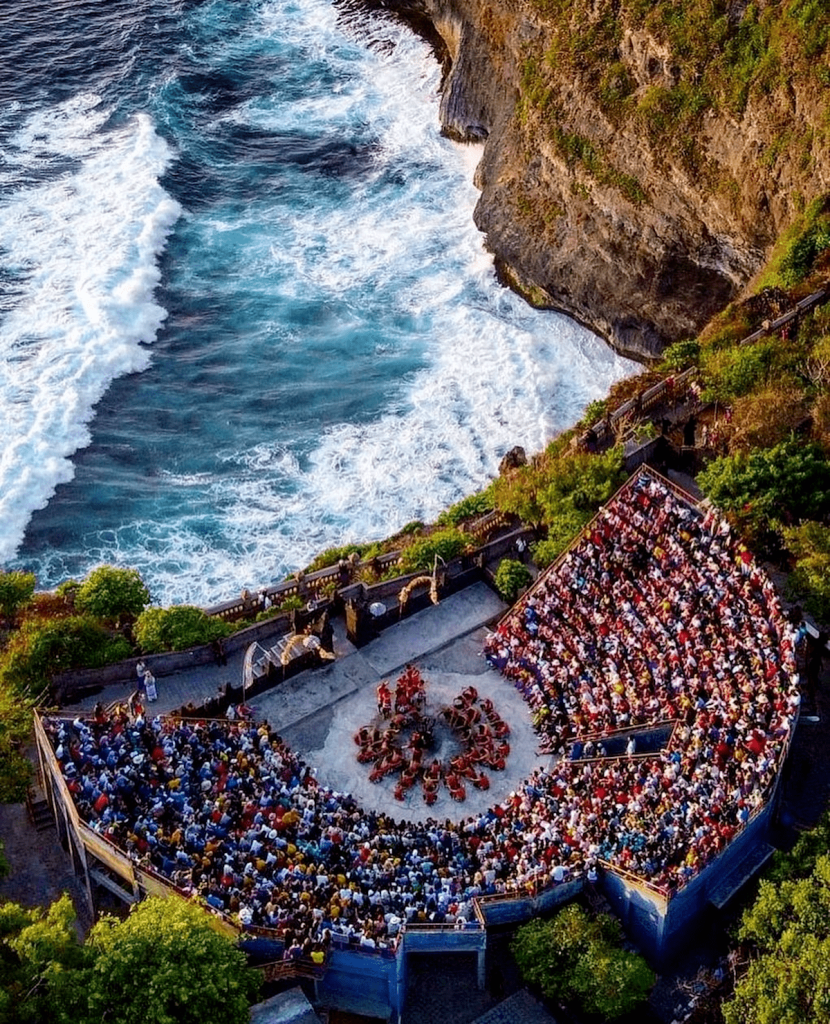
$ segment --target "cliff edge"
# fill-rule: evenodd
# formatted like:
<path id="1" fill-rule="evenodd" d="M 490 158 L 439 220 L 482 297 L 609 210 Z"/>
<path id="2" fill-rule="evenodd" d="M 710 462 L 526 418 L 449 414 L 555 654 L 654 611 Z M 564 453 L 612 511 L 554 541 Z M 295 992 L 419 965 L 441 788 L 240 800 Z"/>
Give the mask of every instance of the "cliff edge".
<path id="1" fill-rule="evenodd" d="M 830 166 L 827 136 L 830 87 L 830 17 L 825 4 L 794 0 L 479 0 L 373 0 L 407 18 L 423 33 L 426 20 L 446 68 L 440 111 L 443 129 L 455 139 L 486 142 L 476 178 L 481 192 L 475 215 L 503 279 L 536 306 L 560 309 L 603 335 L 616 350 L 643 361 L 655 358 L 668 343 L 696 334 L 708 320 L 738 294 L 764 263 L 774 243 L 809 201 L 826 192 Z"/>

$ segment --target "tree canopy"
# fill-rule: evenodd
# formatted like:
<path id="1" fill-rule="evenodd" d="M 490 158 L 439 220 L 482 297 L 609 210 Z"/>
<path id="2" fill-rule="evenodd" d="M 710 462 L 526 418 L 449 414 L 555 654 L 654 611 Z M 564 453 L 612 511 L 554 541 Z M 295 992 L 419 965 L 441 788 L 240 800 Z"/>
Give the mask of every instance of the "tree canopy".
<path id="1" fill-rule="evenodd" d="M 796 561 L 788 581 L 788 595 L 801 601 L 808 612 L 824 623 L 830 623 L 830 527 L 809 520 L 798 527 L 785 529 L 784 534 L 788 548 Z"/>
<path id="2" fill-rule="evenodd" d="M 830 858 L 825 854 L 818 857 L 811 875 L 803 878 L 761 882 L 758 899 L 744 914 L 738 935 L 739 940 L 753 944 L 755 956 L 746 974 L 736 985 L 734 999 L 722 1007 L 726 1024 L 828 1024 L 830 1020 Z"/>
<path id="3" fill-rule="evenodd" d="M 82 951 L 73 927 L 75 912 L 69 897 L 65 894 L 48 909 L 26 909 L 14 903 L 0 904 L 0 1024 L 44 1024 L 55 1019 L 53 999 L 65 972 L 78 969 L 82 961 Z"/>
<path id="4" fill-rule="evenodd" d="M 520 927 L 513 942 L 512 951 L 525 981 L 539 987 L 544 996 L 558 1002 L 574 1004 L 584 1012 L 600 1015 L 604 1020 L 613 1019 L 629 1012 L 645 999 L 654 983 L 654 976 L 642 956 L 620 948 L 621 934 L 619 923 L 606 914 L 593 919 L 578 905 L 570 904 L 549 921 L 536 919 Z"/>
<path id="5" fill-rule="evenodd" d="M 246 966 L 246 957 L 229 939 L 215 931 L 209 915 L 199 906 L 174 898 L 153 897 L 135 906 L 124 922 L 107 915 L 94 926 L 83 946 L 79 943 L 73 925 L 75 913 L 69 897 L 65 895 L 46 910 L 28 910 L 10 902 L 0 906 L 0 1024 L 101 1024 L 249 1024 L 249 1003 L 258 996 L 259 974 Z"/>
<path id="6" fill-rule="evenodd" d="M 126 921 L 104 916 L 91 930 L 85 948 L 88 964 L 82 975 L 86 1015 L 73 1024 L 90 1024 L 104 1020 L 116 1024 L 248 1024 L 250 1000 L 255 997 L 260 977 L 246 966 L 245 955 L 214 928 L 209 917 L 201 907 L 173 898 L 152 897 L 133 907 Z"/>
<path id="7" fill-rule="evenodd" d="M 610 498 L 626 478 L 622 448 L 615 447 L 599 455 L 561 449 L 561 441 L 551 444 L 543 456 L 498 478 L 493 485 L 496 507 L 514 513 L 527 523 L 547 526 L 552 535 L 569 538 L 564 547 L 590 519 L 602 503 Z"/>
<path id="8" fill-rule="evenodd" d="M 505 601 L 512 603 L 518 596 L 521 590 L 532 582 L 532 576 L 529 570 L 522 562 L 512 559 L 502 559 L 496 571 L 494 579 L 496 588 Z"/>
<path id="9" fill-rule="evenodd" d="M 432 573 L 436 557 L 446 562 L 450 561 L 460 555 L 469 544 L 469 538 L 456 527 L 446 527 L 416 540 L 402 551 L 400 565 L 401 571 L 406 573 L 421 570 Z"/>
<path id="10" fill-rule="evenodd" d="M 233 633 L 233 626 L 220 619 L 207 615 L 202 609 L 188 605 L 179 605 L 168 608 L 148 607 L 140 614 L 135 624 L 134 631 L 136 639 L 143 652 L 148 653 L 183 650 L 195 646 L 209 643 Z"/>
<path id="11" fill-rule="evenodd" d="M 137 617 L 150 600 L 150 595 L 137 570 L 109 565 L 103 565 L 91 571 L 74 593 L 75 608 L 80 612 L 105 621 L 131 620 Z"/>
<path id="12" fill-rule="evenodd" d="M 743 525 L 761 524 L 773 526 L 806 518 L 820 519 L 830 508 L 830 463 L 819 445 L 792 438 L 769 448 L 738 452 L 715 460 L 698 475 L 697 481 L 706 496 L 726 512 L 733 513 Z"/>
<path id="13" fill-rule="evenodd" d="M 27 620 L 11 638 L 0 666 L 0 681 L 18 694 L 36 696 L 47 686 L 53 675 L 79 667 L 97 667 L 130 657 L 132 650 L 128 641 L 122 636 L 112 636 L 103 626 L 84 616 L 70 616 L 65 618 Z"/>
<path id="14" fill-rule="evenodd" d="M 36 583 L 35 574 L 18 571 L 0 572 L 0 616 L 8 621 L 13 620 L 19 607 L 31 599 Z"/>

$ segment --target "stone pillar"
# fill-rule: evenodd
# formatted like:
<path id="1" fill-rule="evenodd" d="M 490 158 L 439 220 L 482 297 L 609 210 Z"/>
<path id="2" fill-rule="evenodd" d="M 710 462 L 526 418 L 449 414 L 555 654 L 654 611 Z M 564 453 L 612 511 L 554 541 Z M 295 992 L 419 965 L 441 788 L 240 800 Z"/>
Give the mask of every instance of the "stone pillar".
<path id="1" fill-rule="evenodd" d="M 477 955 L 477 985 L 479 990 L 484 991 L 486 984 L 486 945 L 482 945 L 479 949 Z"/>
<path id="2" fill-rule="evenodd" d="M 346 623 L 347 639 L 356 646 L 360 646 L 362 642 L 363 624 L 363 609 L 354 601 L 351 600 L 347 602 L 345 609 L 346 615 Z"/>

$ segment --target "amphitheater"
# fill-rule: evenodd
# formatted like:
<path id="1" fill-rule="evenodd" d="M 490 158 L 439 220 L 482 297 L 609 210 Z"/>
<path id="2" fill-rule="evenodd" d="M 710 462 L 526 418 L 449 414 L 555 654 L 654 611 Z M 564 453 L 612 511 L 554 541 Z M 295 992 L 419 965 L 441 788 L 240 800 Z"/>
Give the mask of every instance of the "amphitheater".
<path id="1" fill-rule="evenodd" d="M 331 999 L 373 1004 L 377 1017 L 396 1017 L 403 1007 L 407 954 L 426 951 L 475 952 L 483 985 L 488 929 L 548 911 L 588 887 L 609 900 L 629 932 L 657 962 L 671 955 L 711 903 L 718 907 L 768 853 L 767 835 L 779 778 L 799 709 L 793 635 L 769 579 L 718 518 L 650 470 L 639 470 L 510 611 L 481 581 L 387 629 L 360 649 L 338 642 L 335 662 L 297 675 L 257 697 L 249 717 L 230 721 L 104 712 L 45 717 L 38 722 L 39 752 L 59 830 L 86 881 L 92 903 L 99 887 L 130 901 L 160 890 L 201 897 L 230 931 L 266 958 L 295 945 L 297 962 L 324 951 L 326 969 L 309 968 Z M 378 686 L 400 697 L 397 708 L 380 707 Z"/>

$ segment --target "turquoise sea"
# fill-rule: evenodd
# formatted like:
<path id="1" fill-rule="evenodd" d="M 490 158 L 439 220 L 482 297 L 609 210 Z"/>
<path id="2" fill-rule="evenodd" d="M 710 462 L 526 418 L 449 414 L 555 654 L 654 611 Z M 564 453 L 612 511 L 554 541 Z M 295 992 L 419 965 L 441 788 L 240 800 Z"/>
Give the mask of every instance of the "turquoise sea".
<path id="1" fill-rule="evenodd" d="M 535 451 L 633 367 L 568 318 L 534 311 L 499 284 L 472 215 L 477 195 L 471 179 L 480 151 L 442 139 L 438 118 L 439 68 L 427 45 L 398 23 L 375 16 L 345 20 L 327 0 L 4 0 L 0 17 L 0 566 L 34 569 L 43 588 L 105 561 L 138 567 L 157 601 L 207 603 L 283 577 L 327 545 L 386 536 L 410 520 L 434 518 L 448 504 L 486 484 L 505 451 L 518 443 Z"/>

